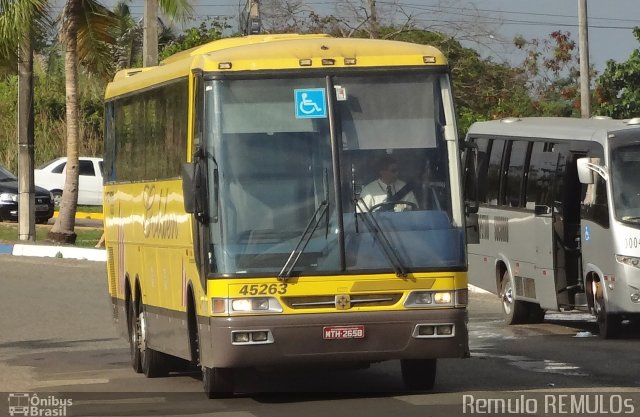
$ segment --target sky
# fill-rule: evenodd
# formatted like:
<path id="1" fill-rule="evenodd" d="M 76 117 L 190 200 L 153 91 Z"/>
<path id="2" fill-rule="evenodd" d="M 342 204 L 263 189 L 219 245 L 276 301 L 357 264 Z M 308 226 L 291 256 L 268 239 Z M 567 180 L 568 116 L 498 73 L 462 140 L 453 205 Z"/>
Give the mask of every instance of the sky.
<path id="1" fill-rule="evenodd" d="M 569 31 L 574 41 L 578 42 L 578 0 L 376 0 L 379 13 L 386 12 L 395 16 L 396 22 L 401 22 L 409 14 L 419 26 L 440 30 L 450 30 L 455 35 L 463 38 L 470 35 L 463 32 L 476 28 L 476 38 L 484 46 L 477 46 L 482 54 L 498 62 L 506 61 L 517 66 L 524 58 L 513 46 L 513 36 L 522 35 L 526 38 L 547 38 L 550 33 L 557 30 Z M 625 61 L 634 49 L 640 48 L 640 43 L 633 37 L 632 28 L 640 25 L 640 0 L 587 0 L 588 12 L 590 63 L 601 73 L 608 60 Z M 240 7 L 247 0 L 191 0 L 196 16 L 229 16 L 235 24 Z M 304 7 L 312 9 L 323 15 L 337 13 L 338 8 L 349 2 L 334 0 L 296 0 L 304 3 Z M 129 0 L 133 16 L 141 16 L 143 12 L 143 0 Z M 102 0 L 105 5 L 112 6 L 117 0 Z M 361 2 L 367 4 L 367 0 L 350 0 L 351 4 Z M 197 26 L 198 21 L 187 23 L 185 27 Z"/>

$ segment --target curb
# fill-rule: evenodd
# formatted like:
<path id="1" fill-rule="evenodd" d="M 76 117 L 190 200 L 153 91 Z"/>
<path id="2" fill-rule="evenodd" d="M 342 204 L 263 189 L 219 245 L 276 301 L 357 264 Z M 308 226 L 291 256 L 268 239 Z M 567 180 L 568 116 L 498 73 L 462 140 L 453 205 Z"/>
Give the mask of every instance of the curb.
<path id="1" fill-rule="evenodd" d="M 76 212 L 75 218 L 77 219 L 92 220 L 104 220 L 104 216 L 102 212 Z M 58 210 L 54 211 L 53 218 L 57 218 L 59 214 Z"/>
<path id="2" fill-rule="evenodd" d="M 7 254 L 17 256 L 48 257 L 106 262 L 107 258 L 106 250 L 102 249 L 80 248 L 68 246 L 53 246 L 26 244 L 0 244 L 0 254 Z"/>

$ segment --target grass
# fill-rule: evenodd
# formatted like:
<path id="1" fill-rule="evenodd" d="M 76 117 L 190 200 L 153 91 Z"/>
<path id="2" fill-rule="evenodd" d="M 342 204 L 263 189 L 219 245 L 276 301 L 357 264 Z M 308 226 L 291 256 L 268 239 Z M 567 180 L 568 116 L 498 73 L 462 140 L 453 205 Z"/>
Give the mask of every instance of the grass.
<path id="1" fill-rule="evenodd" d="M 102 213 L 103 211 L 103 207 L 102 205 L 99 205 L 95 206 L 77 206 L 77 212 L 96 213 Z"/>
<path id="2" fill-rule="evenodd" d="M 102 227 L 97 228 L 91 227 L 83 227 L 75 226 L 75 232 L 77 235 L 75 246 L 80 247 L 94 247 L 103 233 Z M 27 241 L 20 241 L 19 236 L 18 223 L 0 223 L 0 243 L 30 243 Z M 53 225 L 36 225 L 36 244 L 51 244 L 51 242 L 47 240 L 47 234 Z"/>

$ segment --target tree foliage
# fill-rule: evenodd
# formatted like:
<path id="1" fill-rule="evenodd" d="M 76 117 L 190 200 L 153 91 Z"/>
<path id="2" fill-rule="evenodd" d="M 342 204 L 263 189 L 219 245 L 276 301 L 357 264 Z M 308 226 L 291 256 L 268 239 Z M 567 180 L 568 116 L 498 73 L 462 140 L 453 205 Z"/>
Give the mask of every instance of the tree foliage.
<path id="1" fill-rule="evenodd" d="M 393 27 L 386 27 L 381 29 L 382 36 L 402 41 L 432 45 L 441 50 L 449 62 L 452 75 L 453 91 L 458 113 L 458 125 L 461 136 L 474 121 L 487 120 L 511 116 L 524 116 L 531 115 L 533 111 L 532 100 L 528 93 L 525 75 L 521 69 L 514 68 L 506 64 L 496 63 L 489 59 L 482 59 L 478 52 L 470 48 L 465 47 L 458 41 L 441 33 L 422 30 L 405 30 L 399 31 Z"/>
<path id="2" fill-rule="evenodd" d="M 514 40 L 515 46 L 526 52 L 526 57 L 522 65 L 527 81 L 527 87 L 533 99 L 534 115 L 553 116 L 580 117 L 580 69 L 579 52 L 576 42 L 572 40 L 570 32 L 560 31 L 555 31 L 550 34 L 548 39 L 537 39 L 527 40 L 520 36 Z M 591 67 L 590 72 L 590 79 L 595 78 L 597 72 Z"/>
<path id="3" fill-rule="evenodd" d="M 636 48 L 625 62 L 619 63 L 612 60 L 608 60 L 605 71 L 599 79 L 596 88 L 596 100 L 600 114 L 622 119 L 636 117 L 640 117 L 640 47 Z M 636 27 L 633 32 L 636 39 L 640 42 L 640 27 Z"/>
<path id="4" fill-rule="evenodd" d="M 162 50 L 160 54 L 160 60 L 164 59 L 178 52 L 190 49 L 197 46 L 222 38 L 223 32 L 231 27 L 228 23 L 227 19 L 223 18 L 207 18 L 201 22 L 199 26 L 186 29 L 184 33 L 168 43 Z"/>

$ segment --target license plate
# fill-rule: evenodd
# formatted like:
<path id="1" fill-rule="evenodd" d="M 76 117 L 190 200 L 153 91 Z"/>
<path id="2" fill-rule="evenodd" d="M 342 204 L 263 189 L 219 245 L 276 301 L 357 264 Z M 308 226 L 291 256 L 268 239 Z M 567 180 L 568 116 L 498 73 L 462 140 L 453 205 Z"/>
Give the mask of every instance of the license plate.
<path id="1" fill-rule="evenodd" d="M 35 210 L 38 211 L 47 211 L 49 210 L 49 206 L 45 204 L 36 204 L 35 206 Z"/>
<path id="2" fill-rule="evenodd" d="M 354 325 L 350 326 L 327 326 L 323 327 L 323 339 L 328 340 L 341 339 L 364 338 L 365 334 L 365 329 L 364 325 Z"/>

